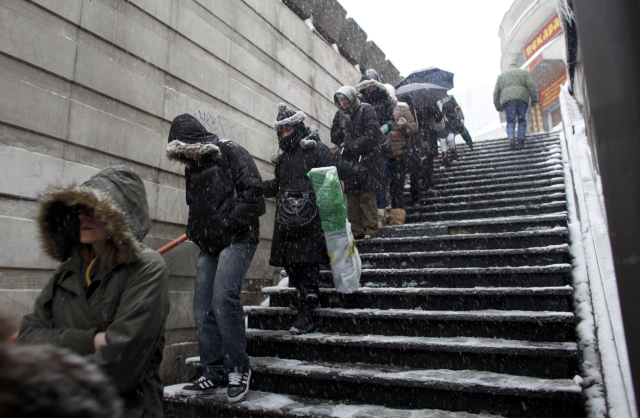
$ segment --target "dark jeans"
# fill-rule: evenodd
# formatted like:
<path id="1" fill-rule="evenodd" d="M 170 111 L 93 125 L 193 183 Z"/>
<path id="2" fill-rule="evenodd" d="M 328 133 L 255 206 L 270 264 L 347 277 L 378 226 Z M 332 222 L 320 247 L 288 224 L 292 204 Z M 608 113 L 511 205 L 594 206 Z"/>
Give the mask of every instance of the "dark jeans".
<path id="1" fill-rule="evenodd" d="M 422 190 L 428 190 L 429 184 L 426 171 L 416 173 L 410 173 L 411 197 L 413 206 L 420 204 L 420 194 Z"/>
<path id="2" fill-rule="evenodd" d="M 249 369 L 249 358 L 246 351 L 246 340 L 244 314 L 240 299 L 242 284 L 247 271 L 252 261 L 257 245 L 247 243 L 233 243 L 220 252 L 218 256 L 202 251 L 196 263 L 194 299 L 194 314 L 198 329 L 198 340 L 200 355 L 200 360 L 204 370 L 204 376 L 215 381 L 226 381 L 230 372 L 243 373 Z"/>
<path id="3" fill-rule="evenodd" d="M 517 132 L 517 139 L 524 141 L 525 139 L 527 125 L 526 116 L 528 107 L 528 103 L 521 100 L 512 100 L 504 103 L 504 109 L 507 119 L 507 134 L 509 138 L 516 138 L 516 121 L 518 125 Z"/>
<path id="4" fill-rule="evenodd" d="M 298 292 L 302 301 L 308 294 L 313 293 L 319 295 L 319 288 L 318 284 L 320 276 L 320 272 L 321 264 L 315 263 L 297 263 L 284 266 L 289 278 L 289 287 L 295 287 L 298 291 Z"/>
<path id="5" fill-rule="evenodd" d="M 391 203 L 392 209 L 405 209 L 404 187 L 406 176 L 406 167 L 404 161 L 403 154 L 397 157 L 389 159 L 388 171 L 390 180 L 390 187 Z"/>
<path id="6" fill-rule="evenodd" d="M 383 179 L 382 183 L 384 188 L 376 193 L 377 197 L 377 209 L 384 209 L 386 201 L 386 195 L 388 180 L 388 163 L 389 159 L 384 157 L 383 162 Z"/>

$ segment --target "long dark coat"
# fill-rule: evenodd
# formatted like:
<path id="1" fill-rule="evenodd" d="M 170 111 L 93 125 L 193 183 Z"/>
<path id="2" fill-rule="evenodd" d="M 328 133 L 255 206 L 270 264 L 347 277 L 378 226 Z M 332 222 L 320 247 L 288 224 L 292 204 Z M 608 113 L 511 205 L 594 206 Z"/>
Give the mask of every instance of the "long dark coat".
<path id="1" fill-rule="evenodd" d="M 331 142 L 337 145 L 344 145 L 346 160 L 359 160 L 362 155 L 361 163 L 367 168 L 368 175 L 363 184 L 355 183 L 351 177 L 341 175 L 341 180 L 345 181 L 345 194 L 358 194 L 368 192 L 376 192 L 382 188 L 383 168 L 381 157 L 371 155 L 378 147 L 382 139 L 377 113 L 371 105 L 363 103 L 349 117 L 339 110 L 335 115 L 331 130 Z M 351 139 L 345 142 L 348 136 Z"/>
<path id="2" fill-rule="evenodd" d="M 265 197 L 276 197 L 281 190 L 287 189 L 314 193 L 311 181 L 306 174 L 314 168 L 334 165 L 331 154 L 327 146 L 321 142 L 317 131 L 314 127 L 308 127 L 310 134 L 305 138 L 291 151 L 285 151 L 276 157 L 275 178 L 263 182 Z M 269 264 L 278 267 L 301 263 L 318 263 L 329 264 L 324 234 L 319 216 L 317 216 L 312 225 L 302 233 L 298 234 L 286 233 L 275 221 Z"/>

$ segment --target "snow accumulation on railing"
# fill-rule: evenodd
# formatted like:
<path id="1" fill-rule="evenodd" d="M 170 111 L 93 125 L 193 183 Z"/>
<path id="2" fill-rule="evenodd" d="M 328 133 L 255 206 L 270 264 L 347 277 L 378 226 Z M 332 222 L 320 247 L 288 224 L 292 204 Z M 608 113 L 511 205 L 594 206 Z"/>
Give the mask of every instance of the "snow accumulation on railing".
<path id="1" fill-rule="evenodd" d="M 564 131 L 561 139 L 563 160 L 565 167 L 565 181 L 569 219 L 569 227 L 573 260 L 573 273 L 575 313 L 579 321 L 578 328 L 579 348 L 581 355 L 581 382 L 586 398 L 587 417 L 627 417 L 638 418 L 623 325 L 600 177 L 594 166 L 585 127 L 585 120 L 575 99 L 569 94 L 567 84 L 562 89 L 560 97 Z"/>

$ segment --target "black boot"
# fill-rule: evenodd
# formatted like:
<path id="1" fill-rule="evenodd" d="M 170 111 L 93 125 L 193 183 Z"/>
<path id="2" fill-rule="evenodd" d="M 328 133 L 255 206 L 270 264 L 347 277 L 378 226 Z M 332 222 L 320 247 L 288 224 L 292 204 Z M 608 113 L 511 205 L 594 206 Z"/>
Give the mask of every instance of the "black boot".
<path id="1" fill-rule="evenodd" d="M 294 320 L 289 331 L 294 334 L 301 334 L 309 332 L 313 328 L 312 310 L 318 307 L 319 303 L 319 299 L 317 293 L 311 293 L 305 296 L 304 301 L 299 301 L 299 305 L 298 314 Z"/>

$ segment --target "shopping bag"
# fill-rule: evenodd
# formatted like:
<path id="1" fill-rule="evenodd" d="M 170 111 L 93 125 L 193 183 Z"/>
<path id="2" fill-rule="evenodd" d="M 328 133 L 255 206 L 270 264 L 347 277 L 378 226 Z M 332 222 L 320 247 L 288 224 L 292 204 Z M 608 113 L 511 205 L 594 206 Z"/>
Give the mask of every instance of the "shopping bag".
<path id="1" fill-rule="evenodd" d="M 313 169 L 307 174 L 312 182 L 316 198 L 316 202 L 321 220 L 331 265 L 332 276 L 336 290 L 342 293 L 351 293 L 358 289 L 362 269 L 361 261 L 350 226 L 346 217 L 346 204 L 336 167 L 324 167 Z"/>
<path id="2" fill-rule="evenodd" d="M 352 293 L 358 289 L 359 285 L 362 267 L 360 258 L 351 229 L 351 225 L 348 221 L 346 227 L 336 231 L 325 233 L 326 244 L 331 264 L 331 268 L 334 285 L 337 291 L 341 293 Z"/>
<path id="3" fill-rule="evenodd" d="M 311 180 L 316 197 L 316 202 L 322 223 L 323 232 L 331 232 L 342 229 L 346 226 L 346 205 L 336 167 L 331 166 L 329 167 L 314 168 L 306 174 Z"/>

